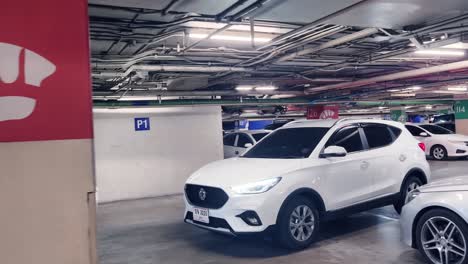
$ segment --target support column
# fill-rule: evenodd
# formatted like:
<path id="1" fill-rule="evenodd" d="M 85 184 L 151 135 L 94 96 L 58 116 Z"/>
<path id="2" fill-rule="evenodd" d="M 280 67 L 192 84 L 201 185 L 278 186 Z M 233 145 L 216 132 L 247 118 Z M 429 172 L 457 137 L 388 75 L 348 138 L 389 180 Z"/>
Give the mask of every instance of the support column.
<path id="1" fill-rule="evenodd" d="M 2 2 L 0 22 L 0 206 L 2 213 L 0 220 L 0 264 L 96 264 L 95 225 L 95 191 L 92 140 L 92 109 L 89 61 L 87 0 L 66 1 L 60 0 L 16 0 Z"/>
<path id="2" fill-rule="evenodd" d="M 459 134 L 468 135 L 468 100 L 460 100 L 455 102 L 454 107 L 455 117 L 455 121 L 456 133 Z"/>

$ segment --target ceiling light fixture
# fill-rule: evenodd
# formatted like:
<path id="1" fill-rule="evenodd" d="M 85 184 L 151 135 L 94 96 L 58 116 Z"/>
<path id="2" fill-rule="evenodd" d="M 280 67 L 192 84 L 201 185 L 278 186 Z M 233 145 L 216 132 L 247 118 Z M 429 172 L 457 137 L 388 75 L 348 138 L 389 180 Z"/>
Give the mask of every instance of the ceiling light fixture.
<path id="1" fill-rule="evenodd" d="M 212 36 L 209 38 L 215 40 L 232 41 L 249 42 L 251 41 L 251 37 L 247 36 L 237 36 L 221 34 L 217 34 L 217 35 Z M 209 34 L 190 33 L 189 35 L 191 38 L 200 39 L 206 38 Z M 254 37 L 254 41 L 258 43 L 265 43 L 271 41 L 271 38 L 258 37 Z"/>
<path id="2" fill-rule="evenodd" d="M 468 49 L 468 43 L 461 42 L 457 42 L 455 43 L 443 46 L 440 48 L 456 49 Z"/>
<path id="3" fill-rule="evenodd" d="M 426 104 L 425 109 L 431 109 L 434 108 L 430 105 L 427 105 Z"/>
<path id="4" fill-rule="evenodd" d="M 269 91 L 276 90 L 277 88 L 277 87 L 270 85 L 268 86 L 261 86 L 255 87 L 255 90 L 260 91 Z"/>
<path id="5" fill-rule="evenodd" d="M 461 51 L 453 50 L 445 50 L 427 49 L 421 49 L 423 50 L 419 50 L 415 51 L 416 54 L 427 55 L 431 55 L 450 56 L 464 56 L 465 54 L 465 52 L 460 50 Z"/>
<path id="6" fill-rule="evenodd" d="M 247 85 L 240 85 L 235 88 L 238 91 L 251 91 L 253 88 L 253 86 Z"/>
<path id="7" fill-rule="evenodd" d="M 412 97 L 417 95 L 414 93 L 392 93 L 391 96 L 394 97 Z"/>
<path id="8" fill-rule="evenodd" d="M 410 90 L 415 91 L 422 89 L 422 87 L 420 86 L 413 86 L 406 89 Z"/>
<path id="9" fill-rule="evenodd" d="M 467 87 L 465 86 L 454 86 L 452 87 L 448 87 L 447 90 L 450 91 L 467 91 Z"/>

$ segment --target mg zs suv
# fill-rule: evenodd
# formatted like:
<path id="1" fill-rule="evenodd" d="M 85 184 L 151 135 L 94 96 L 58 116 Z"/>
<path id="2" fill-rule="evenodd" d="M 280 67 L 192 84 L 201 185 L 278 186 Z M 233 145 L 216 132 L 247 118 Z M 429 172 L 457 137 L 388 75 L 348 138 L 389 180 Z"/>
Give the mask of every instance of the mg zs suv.
<path id="1" fill-rule="evenodd" d="M 306 248 L 316 239 L 322 220 L 392 204 L 400 212 L 408 193 L 429 181 L 430 171 L 424 152 L 424 144 L 417 141 L 402 124 L 390 121 L 365 119 L 361 120 L 344 119 L 337 121 L 330 120 L 312 121 L 298 121 L 290 123 L 268 135 L 240 157 L 213 162 L 196 171 L 186 182 L 185 191 L 185 221 L 198 227 L 234 235 L 253 233 L 273 232 L 275 237 L 283 246 L 294 249 Z"/>

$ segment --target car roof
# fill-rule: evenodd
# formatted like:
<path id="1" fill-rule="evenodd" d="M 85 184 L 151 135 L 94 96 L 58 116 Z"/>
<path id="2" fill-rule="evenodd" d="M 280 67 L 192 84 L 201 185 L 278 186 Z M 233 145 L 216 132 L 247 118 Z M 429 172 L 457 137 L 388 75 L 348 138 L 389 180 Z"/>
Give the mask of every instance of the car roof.
<path id="1" fill-rule="evenodd" d="M 331 119 L 321 120 L 306 120 L 294 121 L 284 125 L 281 129 L 291 128 L 308 127 L 317 127 L 330 128 L 336 125 L 343 125 L 357 123 L 376 123 L 390 125 L 402 128 L 403 124 L 395 121 L 379 119 L 352 118 L 343 118 L 336 120 Z"/>
<path id="2" fill-rule="evenodd" d="M 272 132 L 269 130 L 238 130 L 236 131 L 231 131 L 226 133 L 226 135 L 235 133 L 239 133 L 252 134 L 250 135 L 264 133 L 268 133 Z"/>

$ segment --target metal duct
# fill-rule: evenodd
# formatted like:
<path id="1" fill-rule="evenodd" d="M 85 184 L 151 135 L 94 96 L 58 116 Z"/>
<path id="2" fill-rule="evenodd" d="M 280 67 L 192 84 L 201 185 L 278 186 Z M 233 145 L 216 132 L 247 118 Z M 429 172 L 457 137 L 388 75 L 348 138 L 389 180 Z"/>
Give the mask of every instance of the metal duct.
<path id="1" fill-rule="evenodd" d="M 397 73 L 379 76 L 375 77 L 356 81 L 330 85 L 320 86 L 306 89 L 306 93 L 309 94 L 322 91 L 340 89 L 346 89 L 364 86 L 371 84 L 382 82 L 409 78 L 421 76 L 436 73 L 455 70 L 463 69 L 468 68 L 468 60 L 452 63 L 430 67 L 412 70 L 405 71 Z"/>
<path id="2" fill-rule="evenodd" d="M 248 72 L 254 70 L 250 68 L 240 67 L 218 66 L 200 66 L 178 65 L 133 65 L 125 72 L 109 72 L 93 73 L 93 76 L 118 77 L 124 77 L 128 76 L 132 72 L 136 71 L 157 72 L 204 72 L 208 73 L 229 72 Z"/>
<path id="3" fill-rule="evenodd" d="M 309 48 L 280 57 L 274 62 L 281 62 L 294 59 L 296 57 L 305 55 L 315 53 L 322 50 L 336 46 L 350 42 L 354 40 L 370 36 L 379 32 L 378 28 L 369 28 L 362 30 L 330 41 L 322 44 L 316 47 Z"/>
<path id="4" fill-rule="evenodd" d="M 304 92 L 295 90 L 293 91 L 284 90 L 266 91 L 251 91 L 241 92 L 234 90 L 226 90 L 192 91 L 156 90 L 133 90 L 129 91 L 121 91 L 117 92 L 113 91 L 95 91 L 93 94 L 93 99 L 118 99 L 122 97 L 130 98 L 135 97 L 149 97 L 148 100 L 152 97 L 159 96 L 237 96 L 260 95 L 284 95 L 305 96 Z"/>

